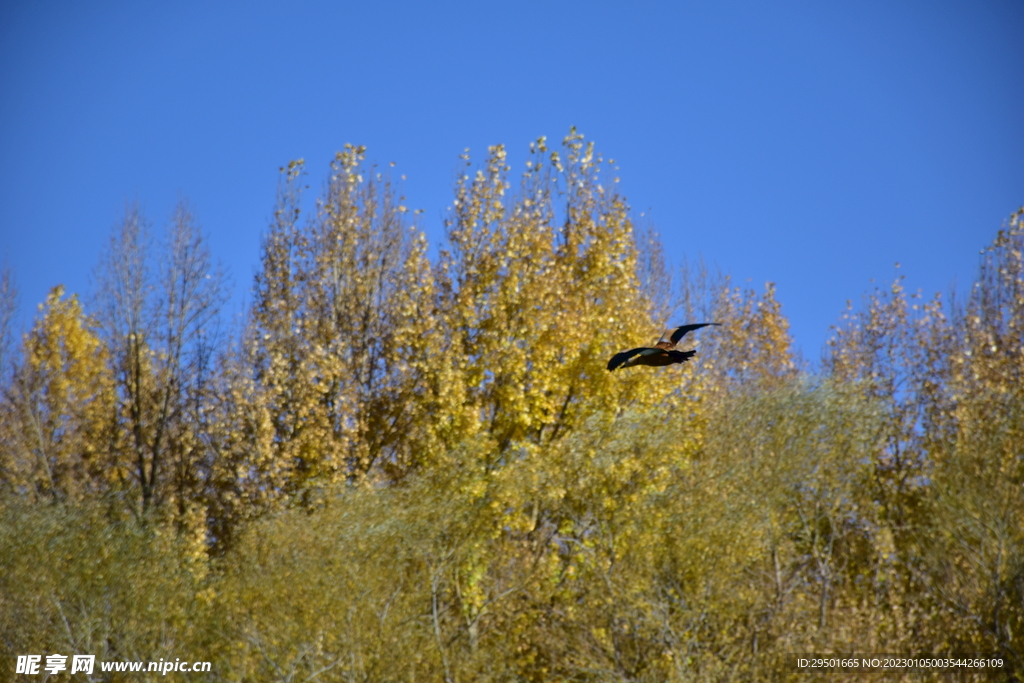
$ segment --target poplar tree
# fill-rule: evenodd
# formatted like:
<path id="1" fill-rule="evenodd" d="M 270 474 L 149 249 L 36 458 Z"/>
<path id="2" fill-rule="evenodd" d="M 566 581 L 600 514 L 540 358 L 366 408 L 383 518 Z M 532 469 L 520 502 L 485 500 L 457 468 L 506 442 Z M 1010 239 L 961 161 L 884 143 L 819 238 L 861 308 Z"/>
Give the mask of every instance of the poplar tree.
<path id="1" fill-rule="evenodd" d="M 117 382 L 119 447 L 124 461 L 130 463 L 129 475 L 135 500 L 132 508 L 141 516 L 155 510 L 172 515 L 181 528 L 202 536 L 205 532 L 201 507 L 197 507 L 202 488 L 204 451 L 198 431 L 212 368 L 212 350 L 217 341 L 216 317 L 226 295 L 223 273 L 214 266 L 205 239 L 189 206 L 183 201 L 176 206 L 157 254 L 152 256 L 148 222 L 137 205 L 128 206 L 123 220 L 114 228 L 109 246 L 97 270 L 99 319 Z"/>
<path id="2" fill-rule="evenodd" d="M 53 288 L 40 309 L 40 316 L 24 340 L 21 364 L 16 370 L 3 405 L 6 442 L 11 448 L 3 453 L 4 481 L 16 493 L 28 493 L 37 499 L 59 501 L 80 500 L 84 497 L 106 493 L 123 481 L 127 473 L 125 462 L 118 457 L 116 446 L 118 435 L 113 421 L 115 401 L 114 380 L 108 364 L 107 351 L 97 334 L 95 322 L 86 317 L 76 296 L 65 297 L 63 286 Z"/>

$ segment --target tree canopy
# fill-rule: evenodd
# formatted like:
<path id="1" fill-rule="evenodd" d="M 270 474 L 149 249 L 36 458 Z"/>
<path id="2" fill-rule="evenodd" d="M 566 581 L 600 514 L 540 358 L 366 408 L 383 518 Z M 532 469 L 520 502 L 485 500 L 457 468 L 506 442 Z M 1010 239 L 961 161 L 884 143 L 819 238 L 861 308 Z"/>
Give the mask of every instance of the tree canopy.
<path id="1" fill-rule="evenodd" d="M 700 266 L 670 270 L 653 229 L 637 229 L 608 162 L 574 130 L 554 150 L 543 137 L 531 144 L 526 173 L 513 178 L 503 146 L 492 147 L 479 164 L 464 154 L 442 242 L 433 249 L 388 173 L 366 161 L 366 149 L 350 145 L 336 155 L 319 199 L 306 202 L 304 162 L 284 167 L 245 323 L 233 331 L 219 321 L 227 286 L 188 203 L 179 205 L 160 238 L 136 206 L 128 206 L 98 265 L 95 292 L 84 301 L 56 286 L 19 342 L 10 335 L 15 288 L 8 272 L 0 283 L 0 561 L 0 670 L 10 679 L 17 654 L 92 653 L 102 660 L 211 659 L 210 680 L 678 681 L 796 679 L 791 655 L 802 652 L 987 653 L 1004 658 L 1009 676 L 1024 677 L 1024 215 L 1016 212 L 981 255 L 977 280 L 962 302 L 907 293 L 899 279 L 845 311 L 814 374 L 796 357 L 774 286 L 746 290 Z M 607 372 L 612 353 L 651 343 L 668 327 L 703 320 L 721 322 L 683 340 L 698 353 L 688 364 Z"/>

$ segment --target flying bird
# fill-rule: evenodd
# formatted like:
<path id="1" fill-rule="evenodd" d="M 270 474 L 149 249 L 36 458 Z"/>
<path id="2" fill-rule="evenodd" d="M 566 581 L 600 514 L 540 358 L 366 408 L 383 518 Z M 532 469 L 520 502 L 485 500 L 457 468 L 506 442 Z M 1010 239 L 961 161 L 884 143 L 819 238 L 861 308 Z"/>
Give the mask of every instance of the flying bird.
<path id="1" fill-rule="evenodd" d="M 695 355 L 695 350 L 679 351 L 674 349 L 680 339 L 689 332 L 710 325 L 720 325 L 720 323 L 699 323 L 680 326 L 674 329 L 667 330 L 658 342 L 652 347 L 641 347 L 632 349 L 615 354 L 608 362 L 607 369 L 613 371 L 620 367 L 630 367 L 639 365 L 654 366 L 665 366 L 678 363 L 684 363 Z"/>

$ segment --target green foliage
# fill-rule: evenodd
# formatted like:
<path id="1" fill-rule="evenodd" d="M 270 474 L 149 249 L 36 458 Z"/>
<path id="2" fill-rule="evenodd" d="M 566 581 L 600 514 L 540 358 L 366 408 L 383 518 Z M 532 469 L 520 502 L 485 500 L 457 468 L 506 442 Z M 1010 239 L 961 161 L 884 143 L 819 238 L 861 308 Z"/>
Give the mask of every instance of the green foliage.
<path id="1" fill-rule="evenodd" d="M 209 626 L 212 593 L 206 588 L 207 564 L 190 556 L 188 544 L 172 531 L 154 530 L 130 520 L 111 524 L 108 501 L 101 498 L 72 507 L 58 504 L 33 505 L 6 499 L 0 506 L 0 631 L 0 678 L 15 681 L 14 666 L 17 655 L 32 653 L 95 654 L 98 660 L 154 660 L 187 656 L 216 648 Z"/>
<path id="2" fill-rule="evenodd" d="M 394 680 L 651 681 L 796 680 L 788 655 L 803 652 L 993 653 L 1009 662 L 1007 678 L 1022 677 L 1024 642 L 1024 226 L 1018 212 L 984 253 L 978 281 L 962 306 L 908 295 L 898 281 L 843 317 L 819 377 L 801 372 L 772 283 L 758 294 L 699 268 L 683 271 L 673 287 L 653 228 L 637 231 L 602 157 L 573 130 L 557 152 L 538 139 L 515 192 L 503 146 L 492 147 L 478 169 L 466 155 L 436 259 L 389 176 L 364 162 L 365 149 L 351 145 L 337 155 L 314 213 L 302 217 L 303 162 L 288 164 L 282 179 L 246 328 L 215 357 L 211 349 L 221 285 L 191 214 L 180 206 L 158 258 L 146 256 L 145 220 L 130 207 L 104 261 L 95 318 L 59 289 L 49 297 L 4 384 L 0 416 L 0 675 L 9 679 L 16 654 L 62 652 L 124 660 L 211 659 L 209 680 L 366 681 Z M 685 320 L 723 322 L 696 335 L 697 358 L 686 365 L 607 372 L 607 357 Z M 10 310 L 12 287 L 3 284 L 0 313 Z"/>

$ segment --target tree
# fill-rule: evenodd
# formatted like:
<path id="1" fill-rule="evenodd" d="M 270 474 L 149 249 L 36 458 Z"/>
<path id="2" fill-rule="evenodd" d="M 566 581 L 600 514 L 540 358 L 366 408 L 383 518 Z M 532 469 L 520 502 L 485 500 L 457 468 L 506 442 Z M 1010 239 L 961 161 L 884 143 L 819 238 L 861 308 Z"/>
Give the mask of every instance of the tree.
<path id="1" fill-rule="evenodd" d="M 942 392 L 925 407 L 929 425 L 928 454 L 933 466 L 930 474 L 935 494 L 930 506 L 931 533 L 928 592 L 938 605 L 955 615 L 955 630 L 945 636 L 959 646 L 998 652 L 1012 662 L 1012 670 L 1024 670 L 1021 656 L 1024 626 L 1024 501 L 1020 494 L 1024 476 L 1024 306 L 1024 209 L 1015 213 L 990 246 L 983 251 L 978 278 L 963 309 L 954 309 L 948 320 L 934 317 L 932 325 L 949 327 L 945 334 L 931 336 L 943 340 L 944 371 Z"/>
<path id="2" fill-rule="evenodd" d="M 287 486 L 291 491 L 344 479 L 357 480 L 385 461 L 394 462 L 401 437 L 410 427 L 402 395 L 406 390 L 400 366 L 406 362 L 398 354 L 407 325 L 398 304 L 401 286 L 415 286 L 406 275 L 410 263 L 424 261 L 423 247 L 414 247 L 405 209 L 387 177 L 363 166 L 364 148 L 349 146 L 333 162 L 325 197 L 319 200 L 317 215 L 303 226 L 298 225 L 301 162 L 293 162 L 284 177 L 274 224 L 264 243 L 263 270 L 258 277 L 251 332 L 258 380 L 274 423 L 274 457 L 288 464 Z"/>
<path id="3" fill-rule="evenodd" d="M 200 498 L 202 453 L 199 431 L 211 367 L 211 351 L 216 341 L 215 318 L 226 296 L 223 274 L 214 268 L 206 242 L 187 203 L 182 200 L 176 208 L 166 233 L 166 240 L 156 260 L 155 278 L 149 254 L 149 226 L 137 205 L 127 206 L 124 219 L 114 230 L 109 247 L 97 271 L 99 316 L 106 344 L 110 351 L 117 381 L 119 432 L 125 436 L 118 444 L 131 464 L 131 480 L 137 497 L 136 512 L 143 514 L 172 502 L 176 521 L 194 530 L 202 530 L 201 512 L 194 507 Z"/>
<path id="4" fill-rule="evenodd" d="M 84 315 L 76 296 L 64 297 L 63 287 L 59 286 L 50 291 L 45 304 L 40 306 L 41 315 L 24 341 L 23 358 L 3 403 L 4 422 L 12 448 L 4 457 L 5 482 L 16 491 L 30 494 L 36 498 L 63 501 L 108 492 L 125 476 L 125 465 L 117 456 L 113 419 L 115 399 L 113 377 L 109 367 L 107 353 L 95 331 L 95 324 Z"/>

